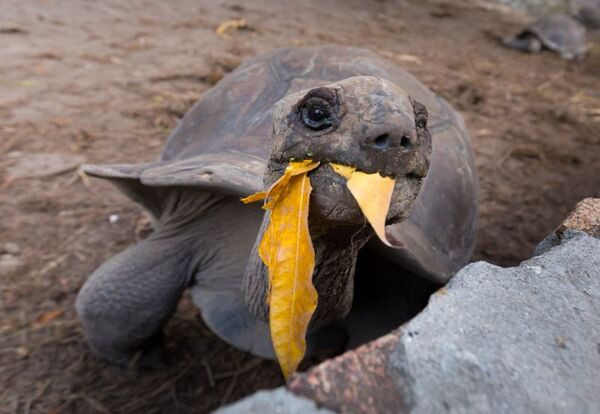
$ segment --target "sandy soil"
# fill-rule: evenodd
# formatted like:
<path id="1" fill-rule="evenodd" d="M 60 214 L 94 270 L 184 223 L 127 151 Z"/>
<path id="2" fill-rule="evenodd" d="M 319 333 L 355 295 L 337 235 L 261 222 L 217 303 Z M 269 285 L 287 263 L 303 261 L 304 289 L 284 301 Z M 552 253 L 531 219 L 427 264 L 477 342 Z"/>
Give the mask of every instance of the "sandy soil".
<path id="1" fill-rule="evenodd" d="M 142 236 L 145 221 L 140 209 L 104 183 L 83 180 L 74 169 L 37 177 L 13 177 L 23 163 L 39 153 L 57 153 L 80 157 L 89 162 L 136 162 L 152 160 L 158 155 L 165 137 L 191 104 L 218 79 L 246 58 L 276 47 L 327 44 L 357 45 L 376 50 L 408 69 L 463 113 L 472 135 L 481 182 L 481 218 L 476 258 L 510 266 L 529 256 L 533 248 L 581 198 L 598 193 L 600 186 L 600 43 L 596 40 L 588 59 L 568 63 L 549 53 L 530 56 L 499 47 L 498 38 L 516 31 L 524 21 L 524 17 L 470 1 L 314 1 L 300 2 L 255 0 L 243 3 L 229 0 L 128 1 L 5 0 L 0 3 L 0 293 L 0 413 L 145 412 L 149 413 L 206 412 L 258 389 L 282 384 L 282 379 L 273 363 L 262 361 L 228 347 L 207 330 L 186 298 L 168 328 L 169 365 L 160 371 L 123 370 L 107 366 L 88 353 L 73 308 L 74 297 L 84 280 L 101 262 Z M 221 38 L 214 32 L 218 24 L 232 18 L 244 18 L 248 27 Z"/>

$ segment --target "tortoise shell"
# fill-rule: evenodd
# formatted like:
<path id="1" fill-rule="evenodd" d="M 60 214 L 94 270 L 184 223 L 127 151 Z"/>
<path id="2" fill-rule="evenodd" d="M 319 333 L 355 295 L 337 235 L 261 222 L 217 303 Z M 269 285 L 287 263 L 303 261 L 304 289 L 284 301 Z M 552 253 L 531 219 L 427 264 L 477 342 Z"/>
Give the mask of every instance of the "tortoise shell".
<path id="1" fill-rule="evenodd" d="M 569 5 L 571 14 L 573 15 L 588 28 L 592 30 L 596 30 L 600 29 L 600 0 L 571 0 Z"/>

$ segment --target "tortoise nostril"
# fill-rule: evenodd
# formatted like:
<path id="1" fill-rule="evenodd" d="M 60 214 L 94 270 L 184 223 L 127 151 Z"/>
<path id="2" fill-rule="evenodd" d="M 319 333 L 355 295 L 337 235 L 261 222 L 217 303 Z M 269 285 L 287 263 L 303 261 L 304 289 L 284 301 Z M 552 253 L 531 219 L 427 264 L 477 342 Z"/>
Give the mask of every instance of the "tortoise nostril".
<path id="1" fill-rule="evenodd" d="M 401 138 L 400 145 L 401 147 L 405 148 L 409 148 L 412 146 L 410 138 L 408 136 L 404 136 Z"/>
<path id="2" fill-rule="evenodd" d="M 373 142 L 373 146 L 378 149 L 384 149 L 388 147 L 389 145 L 389 136 L 388 133 L 377 136 Z"/>

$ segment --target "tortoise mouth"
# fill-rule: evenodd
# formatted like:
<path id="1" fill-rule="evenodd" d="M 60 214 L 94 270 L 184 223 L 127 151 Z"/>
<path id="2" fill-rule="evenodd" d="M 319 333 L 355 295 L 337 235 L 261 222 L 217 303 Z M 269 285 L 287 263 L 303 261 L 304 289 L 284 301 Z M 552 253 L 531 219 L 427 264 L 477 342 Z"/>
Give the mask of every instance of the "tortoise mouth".
<path id="1" fill-rule="evenodd" d="M 319 167 L 309 173 L 313 189 L 311 194 L 310 209 L 311 216 L 315 215 L 325 220 L 343 224 L 362 224 L 365 219 L 356 201 L 348 189 L 346 183 L 346 179 L 335 172 L 330 164 L 321 164 Z"/>
<path id="2" fill-rule="evenodd" d="M 346 179 L 334 171 L 329 163 L 321 165 L 309 173 L 313 189 L 311 194 L 310 209 L 311 216 L 340 225 L 362 225 L 366 223 L 366 219 L 356 200 L 347 187 Z M 389 208 L 388 221 L 395 222 L 402 220 L 407 215 L 414 198 L 407 200 L 404 194 L 417 192 L 422 178 L 409 174 L 403 177 L 396 178 L 394 190 Z"/>

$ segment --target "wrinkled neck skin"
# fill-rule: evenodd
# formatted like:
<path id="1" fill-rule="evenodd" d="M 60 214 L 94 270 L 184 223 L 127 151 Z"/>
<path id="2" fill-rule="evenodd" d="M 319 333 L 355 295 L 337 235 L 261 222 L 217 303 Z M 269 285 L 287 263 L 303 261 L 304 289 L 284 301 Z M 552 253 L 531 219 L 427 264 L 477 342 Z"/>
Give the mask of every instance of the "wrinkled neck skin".
<path id="1" fill-rule="evenodd" d="M 352 304 L 354 285 L 353 279 L 358 252 L 372 236 L 374 232 L 368 224 L 342 226 L 317 218 L 309 216 L 309 230 L 315 253 L 315 265 L 312 282 L 318 293 L 318 305 L 310 323 L 308 331 L 312 332 L 337 320 L 344 319 L 348 314 Z M 243 278 L 242 289 L 249 312 L 259 319 L 268 322 L 269 318 L 269 307 L 266 299 L 268 295 L 268 270 L 259 257 L 257 250 L 264 232 L 268 226 L 269 220 L 268 212 L 264 217 L 256 242 Z"/>

